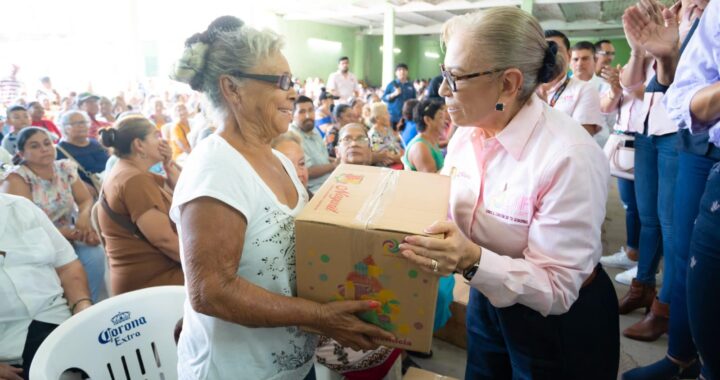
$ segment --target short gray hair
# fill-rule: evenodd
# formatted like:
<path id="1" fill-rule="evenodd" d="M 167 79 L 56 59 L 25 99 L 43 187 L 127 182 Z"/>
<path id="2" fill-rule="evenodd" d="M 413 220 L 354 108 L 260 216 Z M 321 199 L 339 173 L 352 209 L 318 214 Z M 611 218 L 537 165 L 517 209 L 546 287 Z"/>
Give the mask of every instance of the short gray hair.
<path id="1" fill-rule="evenodd" d="M 269 29 L 258 30 L 246 25 L 240 20 L 231 16 L 223 16 L 212 22 L 205 32 L 196 34 L 188 39 L 185 44 L 186 48 L 183 56 L 176 65 L 172 77 L 176 80 L 187 83 L 195 90 L 205 93 L 211 106 L 214 110 L 217 118 L 224 118 L 227 113 L 226 105 L 221 92 L 219 78 L 233 71 L 246 72 L 253 67 L 261 60 L 275 52 L 279 52 L 283 45 L 282 37 Z M 241 83 L 243 79 L 234 79 Z"/>
<path id="2" fill-rule="evenodd" d="M 443 25 L 441 37 L 443 44 L 447 43 L 453 35 L 460 33 L 466 33 L 469 37 L 470 44 L 469 48 L 482 55 L 491 65 L 490 69 L 499 69 L 516 68 L 523 73 L 523 83 L 519 91 L 518 98 L 522 103 L 528 99 L 542 82 L 540 73 L 544 66 L 545 58 L 549 46 L 544 36 L 544 32 L 538 21 L 531 15 L 515 7 L 497 7 L 489 9 L 454 17 L 449 20 Z M 553 73 L 548 76 L 555 79 L 565 66 L 555 65 Z"/>
<path id="3" fill-rule="evenodd" d="M 302 147 L 302 139 L 296 132 L 292 131 L 288 131 L 274 138 L 271 142 L 271 146 L 274 150 L 279 145 L 284 142 L 294 142 Z"/>
<path id="4" fill-rule="evenodd" d="M 83 117 L 88 123 L 92 121 L 89 116 L 85 111 L 79 110 L 69 110 L 60 115 L 58 122 L 63 133 L 66 134 L 69 127 L 71 127 L 71 121 L 72 116 L 79 115 L 83 116 Z"/>

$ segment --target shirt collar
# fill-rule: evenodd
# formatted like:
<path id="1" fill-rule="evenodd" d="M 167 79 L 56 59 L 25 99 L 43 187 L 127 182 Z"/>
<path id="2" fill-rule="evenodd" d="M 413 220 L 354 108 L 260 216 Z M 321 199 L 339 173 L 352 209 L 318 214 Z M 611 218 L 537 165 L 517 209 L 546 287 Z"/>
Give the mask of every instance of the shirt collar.
<path id="1" fill-rule="evenodd" d="M 533 132 L 544 113 L 544 102 L 534 93 L 523 107 L 510 122 L 496 137 L 497 141 L 510 153 L 515 160 L 519 160 Z"/>

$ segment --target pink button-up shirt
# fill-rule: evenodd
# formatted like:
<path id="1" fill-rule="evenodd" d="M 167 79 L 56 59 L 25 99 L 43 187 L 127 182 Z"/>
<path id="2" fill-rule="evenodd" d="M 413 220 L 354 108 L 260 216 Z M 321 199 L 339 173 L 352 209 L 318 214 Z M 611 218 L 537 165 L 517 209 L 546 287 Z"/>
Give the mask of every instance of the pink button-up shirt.
<path id="1" fill-rule="evenodd" d="M 472 127 L 459 128 L 450 141 L 444 172 L 452 175 L 450 215 L 469 239 L 483 247 L 482 256 L 471 286 L 481 291 L 495 307 L 504 307 L 519 303 L 538 311 L 543 315 L 566 313 L 578 297 L 581 286 L 591 273 L 601 257 L 601 226 L 604 220 L 609 176 L 608 162 L 602 151 L 589 134 L 567 115 L 550 107 L 535 95 L 504 129 L 493 138 L 485 139 L 481 131 Z"/>

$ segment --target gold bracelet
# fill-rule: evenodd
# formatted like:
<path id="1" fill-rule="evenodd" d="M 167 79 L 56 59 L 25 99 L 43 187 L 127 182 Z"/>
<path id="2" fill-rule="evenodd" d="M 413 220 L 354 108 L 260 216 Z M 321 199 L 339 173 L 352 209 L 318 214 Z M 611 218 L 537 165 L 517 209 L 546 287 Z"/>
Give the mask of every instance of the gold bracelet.
<path id="1" fill-rule="evenodd" d="M 70 310 L 72 315 L 73 313 L 74 315 L 74 311 L 77 306 L 80 302 L 87 301 L 91 303 L 92 306 L 92 300 L 89 298 L 81 298 L 81 299 L 75 302 L 72 306 Z"/>

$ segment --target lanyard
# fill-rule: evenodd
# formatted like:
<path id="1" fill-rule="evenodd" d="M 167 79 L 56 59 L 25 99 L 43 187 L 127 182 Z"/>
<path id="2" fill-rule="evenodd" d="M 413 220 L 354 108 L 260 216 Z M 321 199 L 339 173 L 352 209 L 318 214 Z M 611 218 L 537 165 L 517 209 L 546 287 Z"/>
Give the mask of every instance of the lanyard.
<path id="1" fill-rule="evenodd" d="M 554 107 L 557 101 L 568 85 L 571 78 L 571 77 L 567 76 L 565 80 L 555 93 L 549 103 L 550 107 Z"/>

